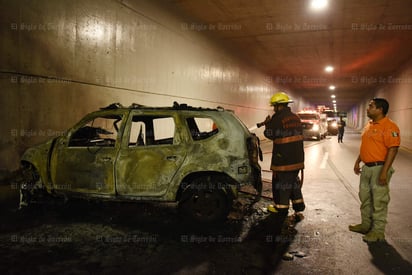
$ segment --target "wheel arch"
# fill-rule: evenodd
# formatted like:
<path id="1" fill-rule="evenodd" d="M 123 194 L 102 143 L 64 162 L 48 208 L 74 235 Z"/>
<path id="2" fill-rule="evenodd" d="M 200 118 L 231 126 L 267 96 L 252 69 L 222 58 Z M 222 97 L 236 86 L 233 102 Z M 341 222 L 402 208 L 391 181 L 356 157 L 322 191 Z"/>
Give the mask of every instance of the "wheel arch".
<path id="1" fill-rule="evenodd" d="M 42 170 L 33 163 L 29 161 L 25 160 L 21 160 L 20 163 L 20 168 L 23 174 L 25 182 L 31 182 L 33 188 L 35 183 L 39 184 L 49 192 L 50 188 L 47 184 L 47 171 Z"/>
<path id="2" fill-rule="evenodd" d="M 219 186 L 226 194 L 230 200 L 234 199 L 237 196 L 232 187 L 236 187 L 240 184 L 228 175 L 222 172 L 212 171 L 200 171 L 198 172 L 194 172 L 189 174 L 184 177 L 179 186 L 178 190 L 176 194 L 176 201 L 180 201 L 183 191 L 196 179 L 202 177 L 212 177 L 223 184 Z M 218 182 L 215 183 L 218 184 Z"/>
<path id="3" fill-rule="evenodd" d="M 29 161 L 25 160 L 21 160 L 20 163 L 20 168 L 24 170 L 30 170 L 33 176 L 33 179 L 36 180 L 41 179 L 40 171 L 36 165 Z"/>

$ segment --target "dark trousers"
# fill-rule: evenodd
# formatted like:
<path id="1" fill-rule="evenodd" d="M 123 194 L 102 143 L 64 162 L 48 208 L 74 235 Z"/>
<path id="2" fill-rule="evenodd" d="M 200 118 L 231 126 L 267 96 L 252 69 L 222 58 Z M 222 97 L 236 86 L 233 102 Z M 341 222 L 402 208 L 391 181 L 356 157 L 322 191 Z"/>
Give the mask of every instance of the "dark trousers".
<path id="1" fill-rule="evenodd" d="M 304 210 L 305 206 L 301 190 L 301 182 L 298 176 L 299 170 L 295 171 L 279 172 L 273 172 L 272 183 L 272 187 L 273 197 L 276 209 L 280 212 L 287 212 L 289 208 L 290 199 L 292 201 L 293 209 L 298 212 Z"/>
<path id="2" fill-rule="evenodd" d="M 343 140 L 344 130 L 339 129 L 338 132 L 338 142 L 342 142 Z"/>
<path id="3" fill-rule="evenodd" d="M 272 183 L 272 187 L 273 197 L 276 209 L 278 212 L 273 215 L 274 223 L 275 225 L 273 229 L 273 232 L 276 237 L 277 242 L 281 242 L 282 239 L 281 234 L 282 227 L 288 215 L 290 201 L 292 201 L 293 209 L 298 212 L 304 210 L 305 206 L 301 190 L 301 182 L 298 176 L 299 170 L 298 171 L 282 172 L 273 172 Z"/>

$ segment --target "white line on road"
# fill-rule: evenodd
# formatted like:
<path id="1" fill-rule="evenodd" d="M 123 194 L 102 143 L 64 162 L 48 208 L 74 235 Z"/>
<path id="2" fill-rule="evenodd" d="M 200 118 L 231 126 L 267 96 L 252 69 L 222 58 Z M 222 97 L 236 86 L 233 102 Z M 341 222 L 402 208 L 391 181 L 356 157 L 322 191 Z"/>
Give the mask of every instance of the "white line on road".
<path id="1" fill-rule="evenodd" d="M 320 169 L 326 169 L 326 166 L 328 158 L 328 152 L 325 152 L 324 156 L 323 157 L 322 161 L 320 165 Z"/>

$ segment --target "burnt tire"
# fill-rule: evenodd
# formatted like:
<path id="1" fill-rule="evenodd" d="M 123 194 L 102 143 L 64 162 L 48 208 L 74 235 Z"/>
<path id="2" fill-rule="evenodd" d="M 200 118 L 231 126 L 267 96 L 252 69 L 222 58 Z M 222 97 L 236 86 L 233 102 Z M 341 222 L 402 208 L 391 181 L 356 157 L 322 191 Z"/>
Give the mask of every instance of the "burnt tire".
<path id="1" fill-rule="evenodd" d="M 220 185 L 213 182 L 213 177 L 204 177 L 193 180 L 184 190 L 178 206 L 180 214 L 186 219 L 198 223 L 209 223 L 220 222 L 225 220 L 230 210 L 230 201 L 224 189 L 217 187 Z"/>

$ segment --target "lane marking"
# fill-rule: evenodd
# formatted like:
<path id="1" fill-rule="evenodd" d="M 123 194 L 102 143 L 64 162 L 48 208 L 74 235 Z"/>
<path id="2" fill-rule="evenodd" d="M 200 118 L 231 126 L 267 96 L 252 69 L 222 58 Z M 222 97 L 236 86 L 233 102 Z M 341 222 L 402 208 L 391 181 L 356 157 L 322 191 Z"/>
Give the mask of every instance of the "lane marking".
<path id="1" fill-rule="evenodd" d="M 360 203 L 358 195 L 358 191 L 354 189 L 354 188 L 351 184 L 344 176 L 342 173 L 341 174 L 335 165 L 334 165 L 333 161 L 329 160 L 329 165 L 334 172 L 336 176 L 337 176 L 339 180 L 347 190 L 352 197 L 359 203 Z"/>
<path id="2" fill-rule="evenodd" d="M 320 169 L 326 169 L 326 167 L 328 159 L 328 152 L 325 152 L 324 156 L 323 157 L 322 161 L 320 165 Z"/>

